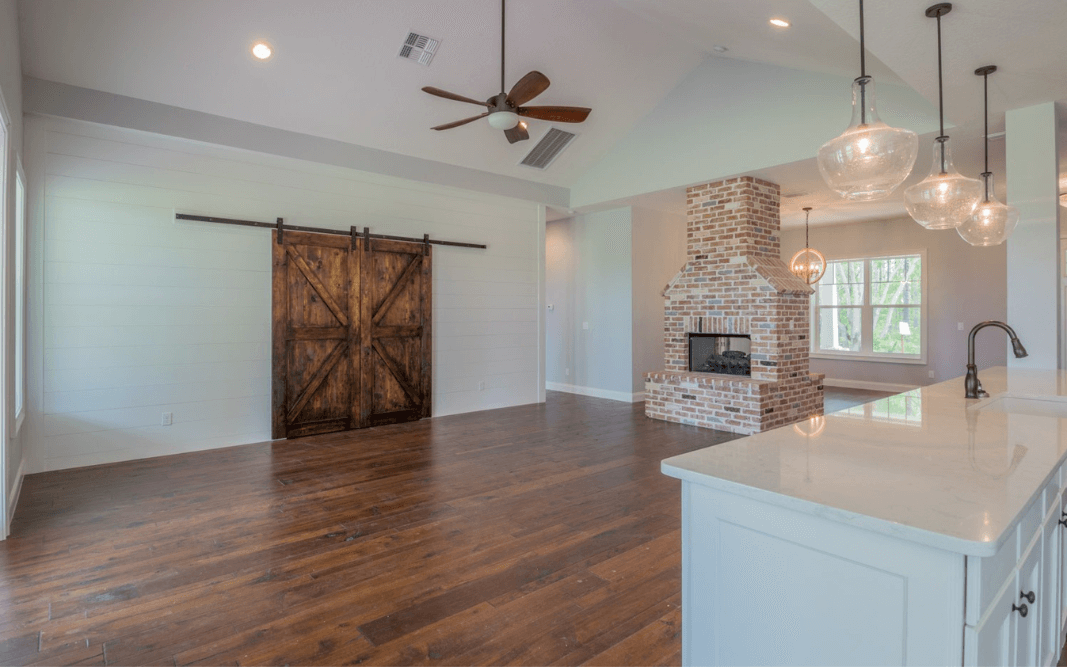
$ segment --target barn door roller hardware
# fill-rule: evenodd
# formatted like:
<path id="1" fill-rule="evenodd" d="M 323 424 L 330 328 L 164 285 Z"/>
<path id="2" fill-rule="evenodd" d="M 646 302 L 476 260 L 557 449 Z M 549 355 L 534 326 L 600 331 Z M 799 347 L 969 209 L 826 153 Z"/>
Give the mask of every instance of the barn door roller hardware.
<path id="1" fill-rule="evenodd" d="M 179 220 L 205 222 L 271 229 L 277 230 L 277 242 L 281 244 L 284 231 L 297 231 L 347 236 L 351 236 L 354 240 L 359 234 L 354 226 L 347 230 L 342 230 L 283 224 L 283 219 L 279 218 L 273 223 L 223 218 L 176 213 L 175 218 Z M 484 249 L 488 248 L 485 244 L 480 244 L 430 239 L 427 233 L 421 238 L 376 234 L 371 234 L 367 226 L 362 233 L 367 242 L 371 239 L 391 240 L 445 246 Z"/>

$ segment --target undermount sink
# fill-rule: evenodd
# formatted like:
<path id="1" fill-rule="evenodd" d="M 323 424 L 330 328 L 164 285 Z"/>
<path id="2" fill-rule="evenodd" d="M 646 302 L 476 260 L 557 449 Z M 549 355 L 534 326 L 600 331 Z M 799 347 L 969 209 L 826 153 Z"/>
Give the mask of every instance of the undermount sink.
<path id="1" fill-rule="evenodd" d="M 1050 397 L 1028 397 L 1003 394 L 985 400 L 970 407 L 971 410 L 986 412 L 997 412 L 1045 417 L 1063 418 L 1067 419 L 1067 397 L 1054 396 Z"/>

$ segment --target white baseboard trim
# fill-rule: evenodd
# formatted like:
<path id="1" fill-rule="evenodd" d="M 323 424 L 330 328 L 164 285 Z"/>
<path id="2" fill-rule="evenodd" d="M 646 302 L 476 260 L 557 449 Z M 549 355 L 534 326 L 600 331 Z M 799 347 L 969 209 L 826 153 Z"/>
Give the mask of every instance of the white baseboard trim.
<path id="1" fill-rule="evenodd" d="M 919 387 L 915 385 L 899 384 L 834 378 L 826 377 L 823 382 L 824 386 L 830 386 L 835 387 L 901 393 L 910 391 Z"/>
<path id="2" fill-rule="evenodd" d="M 19 500 L 22 485 L 25 473 L 26 460 L 23 456 L 16 474 L 15 482 L 9 493 L 7 508 L 7 519 L 6 523 L 7 533 L 10 534 L 11 524 L 18 500 Z"/>
<path id="3" fill-rule="evenodd" d="M 546 389 L 552 391 L 557 391 L 592 397 L 631 403 L 644 402 L 644 392 L 629 393 L 595 388 L 579 386 L 569 384 L 552 382 L 546 382 Z"/>

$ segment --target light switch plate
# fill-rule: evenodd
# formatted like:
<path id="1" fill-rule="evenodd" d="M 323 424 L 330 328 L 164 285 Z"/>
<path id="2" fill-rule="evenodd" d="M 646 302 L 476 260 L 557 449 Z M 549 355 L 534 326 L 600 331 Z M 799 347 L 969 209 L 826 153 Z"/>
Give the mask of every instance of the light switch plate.
<path id="1" fill-rule="evenodd" d="M 164 412 L 161 416 L 161 425 L 166 426 L 172 425 L 173 421 L 173 413 L 169 412 Z"/>

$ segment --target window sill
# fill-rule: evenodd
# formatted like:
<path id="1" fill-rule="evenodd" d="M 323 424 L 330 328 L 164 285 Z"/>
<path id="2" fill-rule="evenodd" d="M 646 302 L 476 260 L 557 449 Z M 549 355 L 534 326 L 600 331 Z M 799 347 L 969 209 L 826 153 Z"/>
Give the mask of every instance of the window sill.
<path id="1" fill-rule="evenodd" d="M 925 357 L 904 357 L 888 355 L 841 354 L 834 354 L 822 352 L 818 353 L 812 352 L 809 356 L 813 359 L 821 359 L 839 361 L 849 361 L 883 363 L 914 365 L 926 365 L 927 361 Z"/>

